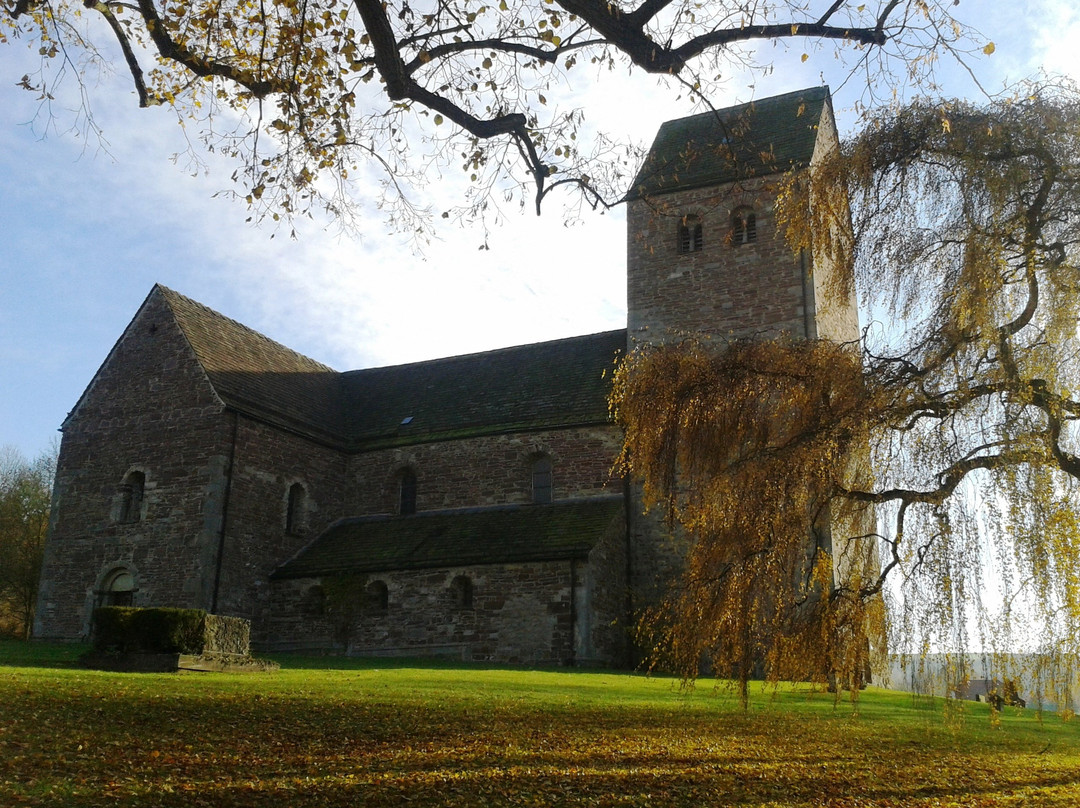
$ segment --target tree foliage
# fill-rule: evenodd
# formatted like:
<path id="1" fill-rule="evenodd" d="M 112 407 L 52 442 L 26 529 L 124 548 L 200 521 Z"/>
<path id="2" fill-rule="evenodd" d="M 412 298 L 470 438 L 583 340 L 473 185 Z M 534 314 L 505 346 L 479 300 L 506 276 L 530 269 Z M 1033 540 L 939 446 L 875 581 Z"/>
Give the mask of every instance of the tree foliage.
<path id="1" fill-rule="evenodd" d="M 776 675 L 788 675 L 796 658 L 821 675 L 858 673 L 865 644 L 880 628 L 882 595 L 890 599 L 894 651 L 1006 650 L 1076 659 L 1080 618 L 1080 397 L 1080 94 L 1075 87 L 1045 85 L 988 106 L 924 102 L 875 116 L 855 140 L 810 175 L 791 177 L 782 201 L 790 241 L 849 267 L 866 313 L 886 319 L 865 329 L 860 346 L 778 340 L 722 345 L 683 344 L 639 351 L 621 369 L 614 401 L 627 433 L 623 462 L 692 540 L 682 587 L 654 618 L 662 654 L 691 673 L 703 654 L 721 669 L 755 655 Z M 876 523 L 859 510 L 875 508 Z"/>
<path id="2" fill-rule="evenodd" d="M 208 148 L 237 158 L 240 193 L 262 215 L 295 215 L 322 203 L 344 224 L 352 210 L 352 182 L 373 163 L 383 172 L 385 211 L 402 226 L 413 226 L 422 211 L 408 191 L 428 174 L 459 167 L 472 184 L 472 195 L 457 213 L 476 215 L 492 202 L 495 188 L 524 203 L 531 190 L 537 208 L 552 189 L 570 184 L 594 207 L 620 200 L 634 168 L 608 138 L 587 125 L 578 98 L 602 73 L 629 68 L 663 77 L 704 104 L 731 74 L 768 70 L 753 59 L 756 45 L 786 40 L 812 53 L 832 44 L 853 68 L 870 72 L 887 98 L 890 84 L 927 80 L 941 55 L 976 47 L 969 31 L 950 17 L 950 4 L 920 0 L 880 0 L 876 3 L 828 2 L 703 3 L 692 0 L 645 0 L 638 4 L 580 0 L 202 0 L 196 2 L 7 0 L 0 4 L 0 37 L 27 37 L 42 53 L 42 71 L 21 80 L 48 105 L 56 79 L 124 59 L 141 106 L 173 105 L 183 122 L 196 121 Z"/>
<path id="3" fill-rule="evenodd" d="M 29 637 L 35 608 L 45 541 L 48 527 L 56 456 L 55 452 L 43 454 L 33 461 L 28 461 L 12 447 L 4 447 L 0 454 L 0 633 L 11 633 L 24 637 Z"/>

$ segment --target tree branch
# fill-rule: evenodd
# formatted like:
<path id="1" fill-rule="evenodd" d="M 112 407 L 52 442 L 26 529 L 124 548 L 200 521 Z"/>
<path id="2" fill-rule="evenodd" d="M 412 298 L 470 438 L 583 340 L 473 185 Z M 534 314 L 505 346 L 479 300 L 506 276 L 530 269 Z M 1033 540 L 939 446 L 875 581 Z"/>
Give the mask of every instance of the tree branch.
<path id="1" fill-rule="evenodd" d="M 284 92 L 289 89 L 280 83 L 272 80 L 259 80 L 247 72 L 228 64 L 200 56 L 171 37 L 152 0 L 139 0 L 139 10 L 146 23 L 147 30 L 159 53 L 163 57 L 177 62 L 200 77 L 221 77 L 233 81 L 249 90 L 255 98 L 261 99 L 274 92 Z"/>
<path id="2" fill-rule="evenodd" d="M 84 0 L 84 6 L 89 9 L 94 9 L 103 15 L 116 36 L 133 79 L 134 84 L 138 94 L 140 107 L 144 108 L 149 106 L 151 102 L 146 87 L 143 72 L 130 43 L 129 38 L 110 8 L 106 3 L 94 0 Z"/>

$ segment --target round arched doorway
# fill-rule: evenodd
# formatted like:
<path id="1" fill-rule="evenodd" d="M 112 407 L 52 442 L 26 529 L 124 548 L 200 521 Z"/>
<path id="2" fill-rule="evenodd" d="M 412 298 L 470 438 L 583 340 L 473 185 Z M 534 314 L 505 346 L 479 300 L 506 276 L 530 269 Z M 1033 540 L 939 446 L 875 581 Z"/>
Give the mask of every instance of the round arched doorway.
<path id="1" fill-rule="evenodd" d="M 120 568 L 109 573 L 104 580 L 100 593 L 100 603 L 104 606 L 134 606 L 135 581 L 131 572 L 125 568 Z"/>

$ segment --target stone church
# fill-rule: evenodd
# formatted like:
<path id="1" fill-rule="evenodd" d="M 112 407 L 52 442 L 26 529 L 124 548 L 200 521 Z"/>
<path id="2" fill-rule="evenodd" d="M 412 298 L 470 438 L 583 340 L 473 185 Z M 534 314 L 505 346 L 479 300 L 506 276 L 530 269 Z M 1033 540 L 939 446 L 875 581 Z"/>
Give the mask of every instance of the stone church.
<path id="1" fill-rule="evenodd" d="M 810 338 L 854 339 L 859 333 L 852 301 L 825 300 L 831 267 L 791 252 L 774 224 L 775 181 L 784 172 L 809 169 L 838 142 L 828 89 L 814 88 L 664 123 L 627 199 L 627 329 L 398 366 L 338 372 L 167 288 L 154 286 L 64 423 L 35 628 L 37 638 L 84 638 L 98 604 L 191 607 L 250 619 L 255 648 L 376 655 L 431 655 L 536 665 L 629 664 L 632 617 L 675 569 L 677 553 L 658 520 L 643 514 L 636 487 L 610 472 L 622 440 L 606 405 L 613 362 L 633 346 L 696 331 L 735 337 L 783 332 Z"/>

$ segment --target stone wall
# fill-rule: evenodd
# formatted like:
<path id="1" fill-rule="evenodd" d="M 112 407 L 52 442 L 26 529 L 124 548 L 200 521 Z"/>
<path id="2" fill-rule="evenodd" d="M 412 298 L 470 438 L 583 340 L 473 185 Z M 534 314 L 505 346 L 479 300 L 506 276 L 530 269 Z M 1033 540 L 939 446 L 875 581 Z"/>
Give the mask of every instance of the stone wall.
<path id="1" fill-rule="evenodd" d="M 706 332 L 722 336 L 765 336 L 785 332 L 801 337 L 807 335 L 807 311 L 811 311 L 813 291 L 806 266 L 792 252 L 776 226 L 774 207 L 775 186 L 767 180 L 760 179 L 734 185 L 669 193 L 653 199 L 629 201 L 627 213 L 628 251 L 628 328 L 632 342 L 660 341 L 686 332 Z M 732 212 L 748 206 L 756 215 L 756 240 L 745 244 L 732 244 Z M 702 250 L 679 253 L 678 230 L 684 216 L 698 216 L 702 224 Z"/>
<path id="2" fill-rule="evenodd" d="M 88 636 L 91 611 L 99 599 L 99 591 L 114 570 L 127 569 L 134 579 L 133 605 L 209 608 L 221 520 L 229 439 L 229 420 L 191 350 L 160 297 L 152 296 L 132 321 L 65 424 L 56 478 L 51 531 L 45 554 L 35 632 L 38 638 L 74 638 Z M 131 514 L 123 514 L 123 485 L 133 472 L 143 475 L 142 497 Z"/>
<path id="3" fill-rule="evenodd" d="M 479 437 L 414 445 L 368 452 L 354 456 L 349 463 L 350 489 L 347 495 L 353 515 L 370 515 L 397 512 L 400 476 L 403 469 L 410 468 L 417 478 L 417 507 L 418 511 L 532 502 L 532 462 L 538 455 L 547 454 L 552 460 L 553 496 L 555 500 L 590 496 L 620 491 L 621 482 L 610 475 L 612 465 L 621 444 L 621 431 L 613 425 L 594 426 Z"/>
<path id="4" fill-rule="evenodd" d="M 572 579 L 581 575 L 588 562 L 556 561 L 539 563 L 491 565 L 377 573 L 336 580 L 274 582 L 278 615 L 274 622 L 274 638 L 265 647 L 282 650 L 317 650 L 328 648 L 353 655 L 422 656 L 447 656 L 457 659 L 531 665 L 566 665 L 574 663 L 574 613 L 572 607 Z M 467 577 L 472 587 L 472 603 L 464 606 L 456 602 L 452 585 L 459 576 Z M 386 609 L 375 607 L 368 601 L 367 588 L 379 582 L 387 587 Z M 323 595 L 311 591 L 317 586 Z M 326 611 L 319 611 L 320 599 Z"/>
<path id="5" fill-rule="evenodd" d="M 268 579 L 271 572 L 306 546 L 330 523 L 350 514 L 345 504 L 348 458 L 343 453 L 241 415 L 237 415 L 235 449 L 226 520 L 226 533 L 216 612 L 246 618 L 252 621 L 252 641 L 257 644 L 265 641 L 271 593 Z M 304 495 L 290 532 L 287 525 L 290 488 L 297 483 L 303 487 Z"/>
<path id="6" fill-rule="evenodd" d="M 853 281 L 850 252 L 855 244 L 850 221 L 844 221 L 836 224 L 828 240 L 843 248 L 837 256 L 828 256 L 823 254 L 815 255 L 812 268 L 815 336 L 843 343 L 859 340 L 860 334 L 858 312 Z M 840 148 L 839 138 L 832 116 L 824 113 L 820 124 L 813 157 L 811 163 L 811 171 Z"/>
<path id="7" fill-rule="evenodd" d="M 328 578 L 272 581 L 273 609 L 268 636 L 258 645 L 263 650 L 345 653 L 353 655 L 446 656 L 465 660 L 534 665 L 596 665 L 619 666 L 627 664 L 630 631 L 626 615 L 626 523 L 618 518 L 599 539 L 587 559 L 493 564 L 407 571 L 390 571 Z M 371 599 L 371 586 L 386 586 L 386 608 Z M 462 604 L 455 580 L 468 579 L 469 603 Z"/>

